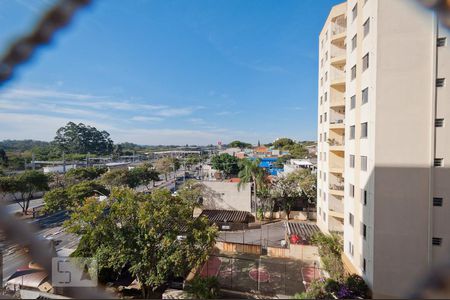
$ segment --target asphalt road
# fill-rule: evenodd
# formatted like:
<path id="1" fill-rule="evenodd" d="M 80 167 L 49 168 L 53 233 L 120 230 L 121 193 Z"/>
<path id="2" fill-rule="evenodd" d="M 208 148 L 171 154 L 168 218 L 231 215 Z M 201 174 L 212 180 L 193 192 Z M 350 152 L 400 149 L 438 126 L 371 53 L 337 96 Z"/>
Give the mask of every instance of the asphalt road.
<path id="1" fill-rule="evenodd" d="M 7 205 L 6 204 L 6 208 L 8 212 L 8 213 L 12 214 L 17 212 L 21 212 L 22 210 L 21 206 L 19 204 L 15 203 Z M 43 204 L 43 199 L 41 198 L 36 199 L 30 200 L 29 210 L 31 211 L 34 208 L 39 206 Z"/>

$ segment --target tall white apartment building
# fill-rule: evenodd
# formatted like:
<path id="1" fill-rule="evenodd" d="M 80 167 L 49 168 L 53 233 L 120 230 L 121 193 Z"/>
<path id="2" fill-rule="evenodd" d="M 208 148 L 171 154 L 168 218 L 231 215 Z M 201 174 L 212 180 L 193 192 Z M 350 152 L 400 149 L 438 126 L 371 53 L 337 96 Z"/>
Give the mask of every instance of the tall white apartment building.
<path id="1" fill-rule="evenodd" d="M 449 31 L 441 27 L 434 15 L 411 0 L 350 0 L 333 7 L 320 35 L 319 46 L 318 199 L 317 208 L 318 214 L 317 223 L 324 232 L 337 231 L 343 233 L 344 241 L 343 260 L 347 270 L 362 275 L 370 286 L 375 297 L 407 296 L 421 277 L 435 264 L 450 260 L 450 146 L 450 60 Z"/>

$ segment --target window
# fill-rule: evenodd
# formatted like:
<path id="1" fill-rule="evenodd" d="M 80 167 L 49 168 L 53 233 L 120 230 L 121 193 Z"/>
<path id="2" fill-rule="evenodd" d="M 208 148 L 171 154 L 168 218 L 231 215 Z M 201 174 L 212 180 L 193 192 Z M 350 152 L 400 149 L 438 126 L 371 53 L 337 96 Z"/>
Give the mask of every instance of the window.
<path id="1" fill-rule="evenodd" d="M 361 189 L 361 200 L 363 204 L 363 205 L 367 205 L 367 191 L 363 189 Z"/>
<path id="2" fill-rule="evenodd" d="M 348 246 L 348 251 L 351 256 L 355 255 L 354 254 L 354 248 L 353 244 L 349 241 Z"/>
<path id="3" fill-rule="evenodd" d="M 439 87 L 444 87 L 445 85 L 445 78 L 439 78 L 437 79 L 436 80 L 436 86 Z"/>
<path id="4" fill-rule="evenodd" d="M 325 111 L 324 116 L 324 122 L 327 122 L 327 114 Z"/>
<path id="5" fill-rule="evenodd" d="M 354 65 L 351 69 L 351 80 L 354 80 L 356 77 L 356 65 Z"/>
<path id="6" fill-rule="evenodd" d="M 321 207 L 319 207 L 319 215 L 323 214 L 322 213 Z"/>
<path id="7" fill-rule="evenodd" d="M 325 54 L 325 61 L 329 60 L 328 59 L 328 50 Z"/>
<path id="8" fill-rule="evenodd" d="M 363 58 L 362 66 L 362 70 L 364 71 L 369 68 L 369 53 L 367 53 Z"/>
<path id="9" fill-rule="evenodd" d="M 363 171 L 367 171 L 367 156 L 361 156 L 361 170 Z"/>
<path id="10" fill-rule="evenodd" d="M 328 39 L 328 30 L 325 34 L 325 41 L 329 40 Z"/>
<path id="11" fill-rule="evenodd" d="M 363 25 L 364 36 L 365 38 L 368 34 L 370 30 L 370 18 L 368 18 Z"/>
<path id="12" fill-rule="evenodd" d="M 321 60 L 321 67 L 323 67 L 323 57 Z"/>
<path id="13" fill-rule="evenodd" d="M 327 140 L 327 134 L 325 131 L 324 136 L 324 142 L 328 141 Z"/>
<path id="14" fill-rule="evenodd" d="M 327 102 L 327 92 L 325 92 L 324 97 L 324 102 Z"/>
<path id="15" fill-rule="evenodd" d="M 363 265 L 362 266 L 364 274 L 366 271 L 366 260 L 367 259 L 363 258 Z"/>
<path id="16" fill-rule="evenodd" d="M 322 115 L 320 115 L 320 123 L 322 123 Z"/>
<path id="17" fill-rule="evenodd" d="M 349 162 L 350 168 L 354 168 L 355 166 L 355 157 L 354 155 L 350 155 L 349 158 Z"/>
<path id="18" fill-rule="evenodd" d="M 366 88 L 362 90 L 362 104 L 364 104 L 368 102 L 369 92 L 368 87 L 367 86 Z"/>
<path id="19" fill-rule="evenodd" d="M 442 206 L 443 204 L 443 198 L 438 197 L 434 197 L 433 200 L 433 206 Z"/>
<path id="20" fill-rule="evenodd" d="M 351 141 L 353 139 L 355 139 L 355 125 L 351 126 L 350 127 L 350 137 Z"/>
<path id="21" fill-rule="evenodd" d="M 442 167 L 443 165 L 443 158 L 435 158 L 434 161 L 434 166 L 437 167 Z"/>
<path id="22" fill-rule="evenodd" d="M 356 95 L 352 95 L 354 96 L 351 96 L 350 101 L 350 109 L 354 109 L 356 104 Z"/>
<path id="23" fill-rule="evenodd" d="M 440 118 L 439 119 L 435 119 L 435 127 L 444 127 L 444 119 Z"/>
<path id="24" fill-rule="evenodd" d="M 327 199 L 327 195 L 324 191 L 323 196 L 323 200 L 325 203 Z"/>
<path id="25" fill-rule="evenodd" d="M 358 12 L 357 4 L 356 3 L 352 10 L 352 21 L 354 21 L 356 19 Z"/>
<path id="26" fill-rule="evenodd" d="M 354 217 L 352 213 L 349 213 L 349 224 L 352 226 L 354 226 Z"/>
<path id="27" fill-rule="evenodd" d="M 437 47 L 441 47 L 446 46 L 446 37 L 441 37 L 437 38 Z"/>
<path id="28" fill-rule="evenodd" d="M 353 184 L 349 184 L 349 193 L 350 197 L 354 197 L 354 185 Z"/>
<path id="29" fill-rule="evenodd" d="M 355 34 L 352 39 L 351 42 L 351 50 L 353 51 L 357 46 L 357 34 Z"/>
<path id="30" fill-rule="evenodd" d="M 327 81 L 328 77 L 328 72 L 325 72 L 325 83 Z"/>
<path id="31" fill-rule="evenodd" d="M 322 139 L 322 134 L 320 134 L 319 136 L 319 140 L 321 143 Z"/>
<path id="32" fill-rule="evenodd" d="M 326 221 L 326 214 L 327 213 L 323 212 L 323 220 Z"/>
<path id="33" fill-rule="evenodd" d="M 320 104 L 322 104 L 323 100 L 323 96 L 320 96 Z"/>
<path id="34" fill-rule="evenodd" d="M 323 48 L 324 42 L 324 40 L 321 40 L 321 48 Z"/>
<path id="35" fill-rule="evenodd" d="M 320 81 L 320 86 L 323 86 L 323 78 L 321 76 Z"/>
<path id="36" fill-rule="evenodd" d="M 366 122 L 362 123 L 361 124 L 361 138 L 367 138 L 368 134 L 368 123 Z"/>
<path id="37" fill-rule="evenodd" d="M 326 161 L 326 152 L 323 152 L 323 157 L 324 159 L 322 160 Z M 326 173 L 324 173 L 324 180 L 326 180 Z"/>
<path id="38" fill-rule="evenodd" d="M 442 238 L 434 237 L 432 239 L 432 245 L 439 246 L 442 244 Z"/>
<path id="39" fill-rule="evenodd" d="M 361 223 L 361 235 L 362 235 L 365 240 L 366 238 L 367 230 L 367 226 L 363 223 Z"/>

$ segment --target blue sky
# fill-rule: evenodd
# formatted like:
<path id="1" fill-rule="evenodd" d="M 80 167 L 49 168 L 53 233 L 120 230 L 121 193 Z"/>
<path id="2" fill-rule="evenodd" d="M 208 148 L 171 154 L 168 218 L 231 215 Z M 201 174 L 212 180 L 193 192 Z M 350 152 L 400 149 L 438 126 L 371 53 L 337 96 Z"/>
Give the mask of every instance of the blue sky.
<path id="1" fill-rule="evenodd" d="M 270 141 L 282 136 L 303 140 L 316 138 L 317 60 L 318 35 L 331 7 L 342 1 L 308 0 L 128 0 L 106 0 L 97 2 L 76 16 L 71 27 L 58 34 L 53 44 L 40 50 L 31 62 L 21 67 L 13 80 L 0 90 L 0 139 L 25 139 L 52 140 L 57 129 L 69 121 L 82 122 L 110 132 L 115 143 L 127 141 L 142 144 L 207 144 L 238 139 L 253 143 Z M 51 5 L 54 1 L 0 0 L 0 44 L 3 48 L 34 25 L 42 10 Z"/>

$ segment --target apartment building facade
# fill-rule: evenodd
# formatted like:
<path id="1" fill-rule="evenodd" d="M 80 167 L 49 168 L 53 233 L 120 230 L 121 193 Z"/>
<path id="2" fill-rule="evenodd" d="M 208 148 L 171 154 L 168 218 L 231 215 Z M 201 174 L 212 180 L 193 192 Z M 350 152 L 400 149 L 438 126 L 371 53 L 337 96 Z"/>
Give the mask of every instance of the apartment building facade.
<path id="1" fill-rule="evenodd" d="M 450 119 L 450 50 L 448 44 L 449 32 L 442 28 L 433 14 L 410 0 L 349 0 L 332 9 L 320 37 L 319 72 L 319 113 L 318 212 L 322 214 L 317 223 L 324 232 L 337 231 L 343 232 L 344 244 L 343 260 L 348 270 L 363 276 L 372 288 L 375 297 L 406 296 L 433 265 L 450 259 L 450 168 L 450 127 L 445 125 Z M 322 65 L 321 58 L 325 60 L 327 51 L 333 51 L 333 39 L 327 45 L 327 33 L 334 25 L 332 20 L 337 20 L 336 13 L 345 18 L 345 62 L 344 103 L 342 121 L 344 125 L 342 155 L 336 158 L 333 140 L 324 140 L 324 135 L 332 139 L 335 135 L 330 116 L 335 114 L 333 94 L 328 103 L 320 100 L 330 88 L 333 92 L 332 81 L 328 87 L 320 82 L 333 68 L 333 61 Z M 331 198 L 334 181 L 334 166 L 342 166 L 341 189 L 343 185 L 342 202 L 338 202 L 343 222 L 342 227 L 335 226 L 335 197 Z"/>

